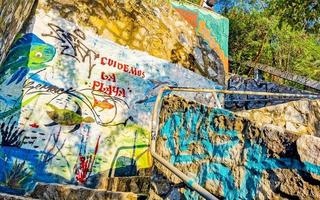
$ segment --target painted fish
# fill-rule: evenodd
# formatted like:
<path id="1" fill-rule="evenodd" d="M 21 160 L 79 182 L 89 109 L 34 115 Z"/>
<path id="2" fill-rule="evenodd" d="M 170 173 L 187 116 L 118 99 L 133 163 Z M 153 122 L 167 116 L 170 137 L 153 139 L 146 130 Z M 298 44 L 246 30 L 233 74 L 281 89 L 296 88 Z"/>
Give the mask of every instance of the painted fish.
<path id="1" fill-rule="evenodd" d="M 53 126 L 57 125 L 66 126 L 74 126 L 74 128 L 70 131 L 69 132 L 71 133 L 77 131 L 80 127 L 82 123 L 92 123 L 96 121 L 91 117 L 87 117 L 83 118 L 82 116 L 82 112 L 81 108 L 77 102 L 76 103 L 78 107 L 77 111 L 75 112 L 71 110 L 65 109 L 60 109 L 55 106 L 51 104 L 46 104 L 54 111 L 47 111 L 47 114 L 53 122 L 49 124 L 45 125 L 46 126 Z"/>
<path id="2" fill-rule="evenodd" d="M 16 41 L 11 48 L 8 54 L 7 58 L 4 63 L 0 68 L 0 84 L 6 80 L 3 74 L 8 73 L 11 77 L 7 84 L 8 85 L 14 82 L 17 84 L 21 82 L 30 70 L 37 70 L 42 69 L 46 67 L 45 63 L 51 61 L 54 57 L 56 53 L 56 49 L 51 45 L 45 42 L 32 33 L 28 33 L 23 36 Z"/>
<path id="3" fill-rule="evenodd" d="M 100 111 L 104 111 L 106 109 L 110 109 L 114 108 L 114 105 L 110 103 L 109 103 L 107 99 L 102 100 L 104 101 L 98 101 L 95 97 L 94 100 L 93 108 L 98 107 L 103 109 Z"/>

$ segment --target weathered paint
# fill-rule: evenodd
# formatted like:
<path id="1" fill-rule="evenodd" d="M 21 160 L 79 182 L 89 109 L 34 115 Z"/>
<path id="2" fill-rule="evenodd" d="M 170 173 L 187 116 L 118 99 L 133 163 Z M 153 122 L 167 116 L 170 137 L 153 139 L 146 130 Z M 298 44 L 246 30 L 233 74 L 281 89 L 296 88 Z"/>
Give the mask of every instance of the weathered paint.
<path id="1" fill-rule="evenodd" d="M 173 2 L 172 4 L 175 8 L 196 30 L 206 41 L 212 49 L 214 49 L 218 54 L 224 65 L 226 74 L 228 71 L 228 45 L 229 27 L 229 23 L 228 19 L 212 11 L 202 8 L 190 4 L 184 3 Z"/>
<path id="2" fill-rule="evenodd" d="M 36 182 L 78 184 L 95 187 L 99 182 L 98 176 L 130 176 L 135 175 L 142 170 L 151 167 L 152 161 L 148 149 L 150 137 L 151 113 L 156 96 L 160 88 L 166 85 L 172 86 L 221 88 L 217 84 L 178 65 L 149 55 L 144 52 L 131 50 L 97 35 L 90 30 L 56 16 L 54 12 L 44 12 L 39 9 L 28 32 L 17 39 L 10 52 L 8 58 L 1 67 L 0 97 L 0 114 L 1 118 L 0 131 L 1 135 L 0 160 L 1 171 L 0 180 L 1 184 L 0 191 L 19 194 L 32 189 Z M 211 95 L 186 94 L 185 97 L 191 100 L 197 99 L 205 103 L 209 101 Z"/>
<path id="3" fill-rule="evenodd" d="M 225 85 L 225 71 L 221 60 L 217 54 L 206 44 L 202 38 L 197 37 L 196 33 L 193 29 L 176 11 L 167 1 L 118 1 L 112 0 L 108 1 L 102 0 L 91 1 L 83 0 L 39 0 L 39 7 L 45 11 L 54 10 L 57 17 L 60 16 L 67 19 L 74 20 L 82 27 L 91 30 L 100 36 L 122 45 L 127 46 L 131 49 L 144 51 L 151 55 L 177 64 L 223 85 Z"/>
<path id="4" fill-rule="evenodd" d="M 7 82 L 7 86 L 13 82 L 16 82 L 16 84 L 22 81 L 24 77 L 28 72 L 30 70 L 38 70 L 42 69 L 46 67 L 46 63 L 52 61 L 56 53 L 56 49 L 51 45 L 46 43 L 32 33 L 28 33 L 22 37 L 17 39 L 11 48 L 8 53 L 8 57 L 5 61 L 0 68 L 0 74 L 16 72 L 12 76 L 12 78 Z M 0 84 L 4 82 L 5 77 L 0 77 Z"/>
<path id="5" fill-rule="evenodd" d="M 233 111 L 240 110 L 249 110 L 261 108 L 268 106 L 282 104 L 286 103 L 291 101 L 298 100 L 297 98 L 287 97 L 288 98 L 282 97 L 283 98 L 266 96 L 243 95 L 231 94 L 226 94 L 225 97 L 225 108 Z M 297 89 L 285 86 L 279 85 L 274 83 L 248 78 L 241 77 L 237 75 L 232 75 L 228 81 L 228 86 L 227 86 L 229 90 L 238 91 L 249 91 L 266 92 L 281 93 L 304 94 L 309 93 L 306 91 Z"/>
<path id="6" fill-rule="evenodd" d="M 33 0 L 12 0 L 8 1 L 4 0 L 1 0 L 0 3 L 0 59 L 0 65 L 4 60 L 6 55 L 9 50 L 10 47 L 13 42 L 16 35 L 20 30 L 25 22 L 31 11 L 33 5 L 35 1 Z"/>
<path id="7" fill-rule="evenodd" d="M 255 199 L 264 173 L 271 170 L 284 169 L 297 170 L 316 175 L 320 175 L 320 166 L 313 163 L 301 161 L 294 157 L 271 157 L 261 138 L 256 140 L 250 139 L 250 135 L 258 134 L 258 130 L 251 129 L 249 133 L 249 127 L 254 126 L 236 116 L 232 112 L 222 109 L 214 109 L 198 105 L 194 105 L 186 108 L 177 108 L 177 111 L 170 114 L 163 112 L 163 122 L 160 132 L 160 138 L 163 138 L 165 146 L 157 147 L 160 153 L 166 152 L 165 156 L 170 155 L 170 162 L 186 173 L 190 173 L 197 174 L 195 180 L 201 185 L 205 187 L 209 184 L 214 184 L 218 189 L 221 184 L 222 196 L 226 199 Z M 189 199 L 197 199 L 200 197 L 195 193 L 188 190 L 184 192 L 185 197 Z M 235 167 L 243 170 L 243 176 L 234 173 L 234 167 L 230 167 L 233 159 L 237 163 Z M 180 101 L 178 105 L 182 105 Z M 234 156 L 242 156 L 239 158 Z M 236 183 L 240 183 L 239 187 Z M 244 162 L 242 164 L 237 162 Z"/>
<path id="8" fill-rule="evenodd" d="M 212 122 L 214 118 L 221 115 L 228 116 L 231 120 L 233 117 L 228 111 L 221 109 L 216 109 L 207 116 L 202 113 L 207 113 L 208 110 L 205 108 L 194 108 L 196 109 L 191 108 L 185 113 L 176 113 L 166 121 L 162 128 L 160 132 L 161 136 L 167 138 L 167 146 L 170 150 L 171 154 L 171 162 L 175 164 L 178 163 L 190 163 L 214 156 L 223 158 L 229 156 L 228 150 L 233 147 L 238 143 L 237 132 L 233 130 L 226 130 L 222 128 L 215 127 L 213 123 L 208 127 L 206 121 Z M 222 144 L 213 144 L 210 139 L 208 132 L 213 131 L 219 135 L 224 135 L 230 137 L 230 142 Z M 204 149 L 204 153 L 200 154 L 196 154 L 190 155 L 182 153 L 177 154 L 175 153 L 177 149 L 182 152 L 188 152 L 191 144 L 196 144 Z M 174 133 L 178 133 L 179 140 L 177 144 L 174 138 Z"/>

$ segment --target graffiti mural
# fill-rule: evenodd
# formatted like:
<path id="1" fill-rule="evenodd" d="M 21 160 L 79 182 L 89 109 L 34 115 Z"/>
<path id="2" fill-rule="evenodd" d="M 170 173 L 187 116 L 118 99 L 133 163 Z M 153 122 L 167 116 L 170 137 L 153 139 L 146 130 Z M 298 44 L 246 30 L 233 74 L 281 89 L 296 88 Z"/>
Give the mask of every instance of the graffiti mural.
<path id="1" fill-rule="evenodd" d="M 296 98 L 280 97 L 260 96 L 248 95 L 226 94 L 225 97 L 225 108 L 231 110 L 242 110 L 257 109 L 272 105 L 282 104 L 290 101 L 299 100 Z M 276 84 L 269 82 L 265 82 L 265 81 L 246 78 L 241 77 L 236 75 L 232 75 L 228 81 L 228 89 L 235 91 L 253 91 L 260 92 L 283 93 L 302 94 L 311 93 L 309 92 Z"/>
<path id="2" fill-rule="evenodd" d="M 179 66 L 151 56 L 143 52 L 131 50 L 100 37 L 89 31 L 61 18 L 57 18 L 54 13 L 40 11 L 36 15 L 30 32 L 20 35 L 13 45 L 4 64 L 0 68 L 0 132 L 1 136 L 0 157 L 0 192 L 22 194 L 33 189 L 35 182 L 76 184 L 94 187 L 99 184 L 98 176 L 131 176 L 136 175 L 151 167 L 151 157 L 148 151 L 150 136 L 151 111 L 160 87 L 171 86 L 222 88 L 213 82 Z M 211 95 L 197 96 L 206 103 Z M 186 94 L 184 98 L 195 99 L 195 94 Z"/>
<path id="3" fill-rule="evenodd" d="M 163 144 L 157 147 L 159 152 L 165 152 L 164 156 L 169 156 L 170 162 L 176 165 L 181 170 L 189 174 L 194 174 L 196 182 L 203 186 L 213 188 L 220 188 L 221 191 L 220 196 L 226 199 L 255 199 L 260 186 L 263 175 L 271 170 L 276 170 L 285 169 L 296 170 L 316 175 L 320 175 L 320 166 L 312 163 L 302 161 L 297 158 L 286 156 L 272 156 L 266 144 L 263 134 L 256 128 L 247 121 L 236 116 L 232 112 L 222 109 L 216 109 L 194 104 L 189 107 L 182 107 L 168 115 L 165 110 L 162 113 L 163 120 L 160 132 L 160 137 L 163 138 L 163 143 L 158 140 L 158 144 Z M 184 194 L 187 199 L 197 199 L 199 196 L 194 192 L 187 190 Z M 290 142 L 295 143 L 288 139 L 285 145 L 290 146 Z M 181 106 L 186 102 L 178 100 Z M 241 175 L 238 174 L 239 170 L 242 171 Z M 211 184 L 216 186 L 207 186 Z"/>
<path id="4" fill-rule="evenodd" d="M 228 19 L 223 17 L 220 15 L 206 9 L 202 9 L 193 5 L 189 4 L 175 3 L 171 3 L 177 11 L 186 21 L 194 27 L 199 34 L 203 37 L 210 47 L 212 49 L 217 53 L 224 66 L 225 72 L 229 72 L 228 61 L 228 46 L 229 24 Z"/>

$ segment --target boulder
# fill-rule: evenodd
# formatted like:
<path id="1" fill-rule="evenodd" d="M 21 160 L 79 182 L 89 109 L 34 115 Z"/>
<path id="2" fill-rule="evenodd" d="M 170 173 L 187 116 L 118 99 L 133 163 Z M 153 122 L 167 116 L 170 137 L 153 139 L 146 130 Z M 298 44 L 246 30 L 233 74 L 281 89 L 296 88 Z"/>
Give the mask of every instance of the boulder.
<path id="1" fill-rule="evenodd" d="M 319 137 L 307 132 L 295 134 L 287 130 L 285 126 L 278 127 L 273 121 L 274 119 L 270 118 L 271 122 L 264 124 L 263 115 L 251 117 L 258 112 L 254 112 L 248 118 L 239 116 L 243 113 L 234 113 L 224 109 L 212 108 L 174 96 L 170 96 L 164 100 L 163 106 L 160 115 L 160 129 L 156 146 L 158 154 L 173 164 L 180 170 L 217 197 L 227 199 L 317 199 L 320 195 L 320 182 Z M 317 106 L 317 101 L 307 101 L 303 102 L 295 102 L 294 105 L 301 103 L 308 106 L 296 106 L 292 109 L 289 104 L 283 105 L 283 109 L 273 109 L 277 119 L 284 116 L 292 116 L 292 118 L 283 119 L 284 124 L 289 119 L 293 124 L 306 123 L 308 119 L 316 118 Z M 177 188 L 176 185 L 181 183 L 180 179 L 159 163 L 155 162 L 156 170 L 161 172 L 161 176 L 165 177 L 172 190 Z M 200 197 L 185 185 L 177 189 L 185 199 L 199 199 Z M 270 112 L 270 116 L 274 113 Z"/>

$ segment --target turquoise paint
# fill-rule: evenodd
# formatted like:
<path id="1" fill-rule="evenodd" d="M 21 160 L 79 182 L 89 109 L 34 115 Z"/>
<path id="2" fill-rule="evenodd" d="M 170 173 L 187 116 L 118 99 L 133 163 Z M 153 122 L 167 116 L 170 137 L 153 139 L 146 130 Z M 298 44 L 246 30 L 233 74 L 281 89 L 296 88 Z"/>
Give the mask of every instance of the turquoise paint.
<path id="1" fill-rule="evenodd" d="M 300 170 L 320 175 L 320 166 L 315 165 L 310 163 L 303 163 L 297 160 L 291 159 L 273 159 L 267 158 L 266 149 L 263 147 L 255 144 L 251 145 L 247 141 L 245 151 L 247 151 L 247 161 L 245 165 L 245 177 L 241 184 L 240 189 L 235 186 L 235 180 L 230 169 L 222 164 L 216 163 L 206 163 L 203 165 L 199 174 L 200 175 L 199 179 L 201 180 L 200 184 L 204 185 L 206 181 L 211 180 L 216 180 L 220 182 L 223 187 L 224 195 L 225 199 L 254 199 L 261 180 L 263 171 L 267 170 L 278 169 L 291 169 Z"/>
<path id="2" fill-rule="evenodd" d="M 239 143 L 239 139 L 236 137 L 237 133 L 233 130 L 227 130 L 219 128 L 220 127 L 207 126 L 213 119 L 215 117 L 223 115 L 231 120 L 235 117 L 229 112 L 225 110 L 221 109 L 216 109 L 208 112 L 208 108 L 202 107 L 200 108 L 190 108 L 186 113 L 178 112 L 173 114 L 166 122 L 163 126 L 160 132 L 161 136 L 167 138 L 166 146 L 170 149 L 171 154 L 171 162 L 176 164 L 177 163 L 188 163 L 201 160 L 210 157 L 214 156 L 224 158 L 230 157 L 229 150 Z M 230 141 L 226 143 L 218 144 L 212 144 L 209 137 L 209 132 L 213 132 L 219 136 L 225 135 L 230 137 Z M 189 150 L 191 144 L 201 145 L 206 152 L 202 154 L 195 154 L 191 155 L 182 153 Z M 175 142 L 174 135 L 170 133 L 178 133 L 179 141 Z M 182 152 L 180 154 L 176 154 L 176 149 L 178 149 Z"/>
<path id="3" fill-rule="evenodd" d="M 28 33 L 23 36 L 16 41 L 12 46 L 9 52 L 7 57 L 2 66 L 0 66 L 0 86 L 4 89 L 0 93 L 0 100 L 8 98 L 5 94 L 6 93 L 5 89 L 8 85 L 3 84 L 4 82 L 11 83 L 22 83 L 17 85 L 14 90 L 10 92 L 10 95 L 16 97 L 20 97 L 23 92 L 23 83 L 29 70 L 34 70 L 41 69 L 46 67 L 46 63 L 52 60 L 55 56 L 56 52 L 55 48 L 51 45 L 43 41 L 34 34 L 32 33 Z M 15 102 L 13 104 L 5 104 L 11 107 L 2 108 L 0 114 L 0 118 L 5 118 L 13 114 L 21 109 L 21 103 L 22 98 L 12 99 L 10 100 Z"/>
<path id="4" fill-rule="evenodd" d="M 237 140 L 236 139 L 238 133 L 234 130 L 227 130 L 223 128 L 217 127 L 216 127 L 214 123 L 209 123 L 209 130 L 214 132 L 221 136 L 224 135 L 230 136 L 233 140 Z M 208 120 L 209 122 L 213 122 L 214 117 L 219 116 L 224 116 L 230 120 L 235 120 L 235 118 L 232 112 L 222 109 L 215 109 L 210 112 Z"/>
<path id="5" fill-rule="evenodd" d="M 189 182 L 188 180 L 186 184 L 190 187 L 192 187 L 194 184 L 196 182 L 190 179 Z"/>
<path id="6" fill-rule="evenodd" d="M 12 147 L 8 147 L 0 146 L 0 167 L 1 171 L 0 176 L 0 183 L 3 183 L 6 179 L 6 172 L 9 172 L 13 166 L 15 161 L 18 161 L 19 163 L 24 162 L 28 165 L 28 172 L 33 172 L 29 174 L 28 182 L 22 185 L 22 188 L 17 189 L 13 188 L 3 187 L 1 189 L 2 192 L 6 192 L 10 193 L 23 195 L 24 192 L 33 190 L 35 186 L 36 182 L 53 183 L 59 182 L 68 183 L 68 181 L 62 177 L 56 175 L 50 174 L 52 173 L 46 171 L 46 165 L 49 164 L 40 159 L 46 156 L 51 157 L 55 155 L 47 152 L 28 149 Z"/>
<path id="7" fill-rule="evenodd" d="M 238 133 L 234 130 L 227 130 L 214 126 L 214 118 L 221 116 L 228 118 L 230 120 L 235 120 L 233 113 L 223 109 L 216 109 L 210 110 L 204 107 L 198 107 L 196 108 L 190 108 L 186 111 L 176 112 L 166 120 L 160 132 L 161 136 L 167 138 L 166 147 L 171 151 L 171 162 L 174 164 L 188 164 L 210 158 L 230 158 L 229 151 L 239 143 Z M 243 152 L 246 152 L 246 161 L 243 167 L 245 176 L 241 182 L 240 189 L 235 184 L 235 179 L 230 168 L 221 163 L 207 162 L 201 165 L 198 174 L 197 182 L 203 186 L 210 180 L 222 185 L 224 196 L 226 200 L 245 199 L 255 199 L 257 191 L 261 181 L 262 175 L 265 170 L 283 169 L 290 169 L 299 170 L 320 175 L 320 166 L 310 163 L 288 158 L 268 158 L 266 147 L 253 143 L 249 140 L 245 140 Z M 222 144 L 212 144 L 209 138 L 209 130 L 216 134 L 229 136 L 230 140 L 226 143 Z M 205 153 L 201 154 L 190 154 L 189 150 L 191 144 L 201 145 Z M 199 195 L 193 191 L 187 190 L 184 194 L 186 199 L 199 199 Z M 173 137 L 176 135 L 178 140 Z"/>
<path id="8" fill-rule="evenodd" d="M 213 36 L 217 42 L 220 46 L 220 47 L 223 51 L 226 57 L 228 57 L 228 47 L 229 27 L 229 20 L 226 18 L 218 18 L 218 20 L 212 20 L 212 14 L 208 13 L 208 11 L 204 12 L 200 12 L 199 15 L 199 19 L 205 21 L 206 24 L 208 29 L 211 31 L 211 36 Z"/>
<path id="9" fill-rule="evenodd" d="M 46 67 L 45 63 L 51 61 L 54 57 L 56 53 L 56 48 L 51 45 L 43 41 L 32 33 L 28 33 L 23 36 L 16 41 L 11 48 L 8 54 L 7 58 L 4 63 L 0 68 L 0 74 L 3 74 L 0 78 L 0 84 L 4 82 L 7 77 L 3 76 L 8 70 L 10 75 L 18 71 L 19 68 L 25 68 L 33 70 L 37 70 L 42 69 Z"/>
<path id="10" fill-rule="evenodd" d="M 199 24 L 201 20 L 205 22 L 207 26 L 211 33 L 211 36 L 214 37 L 217 42 L 220 46 L 220 47 L 223 51 L 226 57 L 228 57 L 228 48 L 229 26 L 229 20 L 226 18 L 212 11 L 211 11 L 204 9 L 200 9 L 197 7 L 193 5 L 189 4 L 184 4 L 176 2 L 172 2 L 173 7 L 184 10 L 193 12 L 194 13 L 198 15 L 197 24 L 197 30 L 195 31 L 199 32 Z"/>

